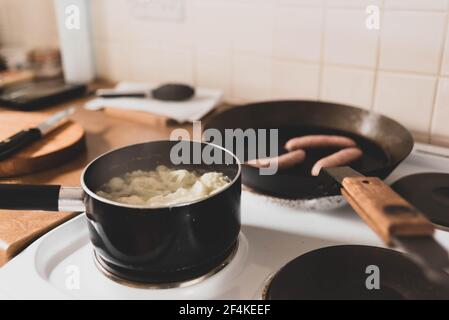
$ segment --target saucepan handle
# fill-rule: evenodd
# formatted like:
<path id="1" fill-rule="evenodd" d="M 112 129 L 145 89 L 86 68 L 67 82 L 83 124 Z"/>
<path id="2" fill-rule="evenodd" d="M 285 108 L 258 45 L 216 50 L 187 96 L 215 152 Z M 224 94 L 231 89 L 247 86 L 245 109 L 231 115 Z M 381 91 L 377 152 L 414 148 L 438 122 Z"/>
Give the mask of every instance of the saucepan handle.
<path id="1" fill-rule="evenodd" d="M 84 201 L 83 203 L 84 194 L 82 188 L 63 187 L 59 185 L 34 185 L 12 184 L 0 184 L 0 209 L 19 210 L 32 210 L 49 211 L 72 212 L 80 212 L 84 211 Z"/>
<path id="2" fill-rule="evenodd" d="M 419 211 L 394 191 L 379 178 L 369 177 L 348 177 L 343 180 L 343 186 L 342 193 L 354 209 L 361 217 L 384 241 L 387 245 L 393 245 L 393 236 L 428 236 L 434 234 L 434 227 L 430 221 Z"/>

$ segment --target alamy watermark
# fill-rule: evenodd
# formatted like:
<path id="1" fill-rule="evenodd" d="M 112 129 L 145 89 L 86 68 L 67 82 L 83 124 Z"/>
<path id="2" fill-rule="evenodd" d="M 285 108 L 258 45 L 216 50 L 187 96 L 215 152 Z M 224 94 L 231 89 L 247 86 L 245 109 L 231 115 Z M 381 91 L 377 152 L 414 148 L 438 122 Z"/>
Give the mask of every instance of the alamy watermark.
<path id="1" fill-rule="evenodd" d="M 80 290 L 80 286 L 81 274 L 79 266 L 71 265 L 66 268 L 65 272 L 67 276 L 65 280 L 65 283 L 66 289 L 71 291 L 76 290 Z"/>
<path id="2" fill-rule="evenodd" d="M 214 145 L 221 146 L 231 152 L 242 162 L 246 160 L 272 158 L 268 166 L 260 169 L 260 175 L 273 175 L 277 173 L 278 169 L 278 165 L 277 158 L 279 154 L 279 136 L 278 129 L 229 129 L 219 130 L 211 128 L 202 131 L 201 121 L 193 122 L 193 136 L 191 136 L 189 131 L 185 129 L 177 129 L 172 132 L 169 140 L 176 141 L 203 141 L 213 144 L 203 148 L 198 144 L 189 145 L 184 143 L 178 143 L 172 149 L 170 155 L 171 162 L 175 165 L 186 164 L 232 164 L 234 160 L 231 154 L 220 152 L 217 153 Z"/>
<path id="3" fill-rule="evenodd" d="M 367 6 L 365 11 L 367 15 L 365 22 L 367 30 L 380 30 L 380 12 L 381 12 L 379 7 L 375 5 L 371 5 Z"/>
<path id="4" fill-rule="evenodd" d="M 65 7 L 65 27 L 69 30 L 80 30 L 81 28 L 81 17 L 80 8 L 76 5 L 69 5 Z"/>
<path id="5" fill-rule="evenodd" d="M 365 285 L 368 290 L 380 290 L 380 268 L 375 265 L 371 265 L 366 268 L 365 273 L 370 276 L 366 277 Z"/>

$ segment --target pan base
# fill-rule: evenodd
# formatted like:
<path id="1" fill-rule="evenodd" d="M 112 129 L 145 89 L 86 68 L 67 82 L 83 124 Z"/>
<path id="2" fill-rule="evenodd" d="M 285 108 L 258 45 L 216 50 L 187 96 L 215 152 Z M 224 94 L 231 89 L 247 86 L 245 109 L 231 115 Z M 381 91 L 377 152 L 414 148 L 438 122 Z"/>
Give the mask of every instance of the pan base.
<path id="1" fill-rule="evenodd" d="M 408 201 L 422 212 L 430 220 L 439 228 L 445 231 L 449 231 L 449 174 L 441 173 L 421 173 L 405 177 L 395 182 L 391 187 Z"/>
<path id="2" fill-rule="evenodd" d="M 290 208 L 295 209 L 310 211 L 324 211 L 337 209 L 346 205 L 347 203 L 343 196 L 332 196 L 316 198 L 308 199 L 288 199 L 280 197 L 276 197 L 268 194 L 261 193 L 244 185 L 243 186 L 243 190 L 250 193 L 259 198 L 261 198 L 271 203 Z"/>
<path id="3" fill-rule="evenodd" d="M 96 251 L 94 248 L 93 255 L 94 262 L 98 270 L 108 278 L 117 283 L 123 285 L 134 288 L 151 289 L 168 289 L 189 287 L 204 281 L 223 270 L 234 258 L 236 256 L 239 246 L 239 241 L 231 248 L 231 253 L 227 256 L 223 262 L 205 274 L 195 278 L 186 280 L 167 283 L 154 283 L 148 282 L 143 279 L 139 281 L 128 279 L 126 275 L 120 275 L 107 264 Z"/>
<path id="4" fill-rule="evenodd" d="M 393 300 L 426 299 L 449 299 L 449 293 L 428 281 L 418 267 L 401 253 L 387 249 L 365 246 L 338 246 L 320 249 L 304 254 L 289 263 L 270 279 L 263 293 L 263 298 L 267 300 Z"/>

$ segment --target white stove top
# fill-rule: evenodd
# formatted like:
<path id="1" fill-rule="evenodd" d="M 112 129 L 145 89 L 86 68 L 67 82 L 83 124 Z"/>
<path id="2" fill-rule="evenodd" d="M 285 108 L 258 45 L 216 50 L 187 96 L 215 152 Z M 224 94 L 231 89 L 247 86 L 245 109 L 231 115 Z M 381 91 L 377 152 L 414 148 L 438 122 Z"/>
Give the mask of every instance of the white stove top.
<path id="1" fill-rule="evenodd" d="M 259 299 L 263 287 L 267 279 L 289 261 L 302 254 L 323 247 L 347 244 L 369 245 L 383 247 L 382 243 L 377 237 L 358 217 L 349 206 L 327 211 L 306 211 L 282 205 L 262 196 L 244 191 L 242 198 L 242 221 L 243 225 L 239 249 L 231 263 L 220 272 L 199 284 L 177 289 L 150 289 L 134 288 L 121 285 L 109 279 L 98 270 L 95 265 L 84 216 L 80 216 L 68 222 L 36 241 L 26 250 L 0 270 L 0 298 L 27 299 L 218 299 Z M 449 172 L 449 149 L 417 144 L 413 153 L 389 178 L 386 182 L 391 183 L 404 176 L 421 172 Z M 449 233 L 439 230 L 436 235 L 437 240 L 449 250 Z"/>

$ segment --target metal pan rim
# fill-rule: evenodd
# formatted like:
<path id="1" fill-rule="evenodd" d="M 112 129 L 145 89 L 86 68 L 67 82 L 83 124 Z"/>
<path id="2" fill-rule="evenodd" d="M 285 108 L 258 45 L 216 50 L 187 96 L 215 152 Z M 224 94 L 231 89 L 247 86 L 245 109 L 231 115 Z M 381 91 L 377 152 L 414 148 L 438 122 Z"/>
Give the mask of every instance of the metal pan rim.
<path id="1" fill-rule="evenodd" d="M 86 193 L 91 197 L 103 203 L 120 207 L 141 210 L 156 210 L 165 209 L 180 208 L 185 207 L 205 201 L 218 195 L 223 193 L 234 185 L 240 179 L 242 170 L 242 165 L 239 159 L 232 153 L 228 150 L 222 147 L 215 144 L 203 142 L 189 141 L 185 142 L 199 143 L 203 145 L 209 145 L 222 150 L 232 156 L 236 163 L 238 167 L 238 171 L 234 179 L 225 187 L 217 192 L 210 195 L 206 197 L 202 198 L 189 202 L 185 202 L 178 204 L 170 206 L 143 206 L 127 204 L 117 202 L 103 198 L 99 196 L 94 192 L 87 187 L 85 183 L 85 175 L 88 169 L 98 160 L 110 154 L 120 150 L 141 145 L 162 142 L 175 142 L 177 141 L 163 140 L 156 140 L 149 142 L 143 143 L 139 143 L 122 147 L 117 148 L 107 152 L 97 157 L 88 164 L 83 171 L 80 178 L 82 187 L 85 193 Z"/>

